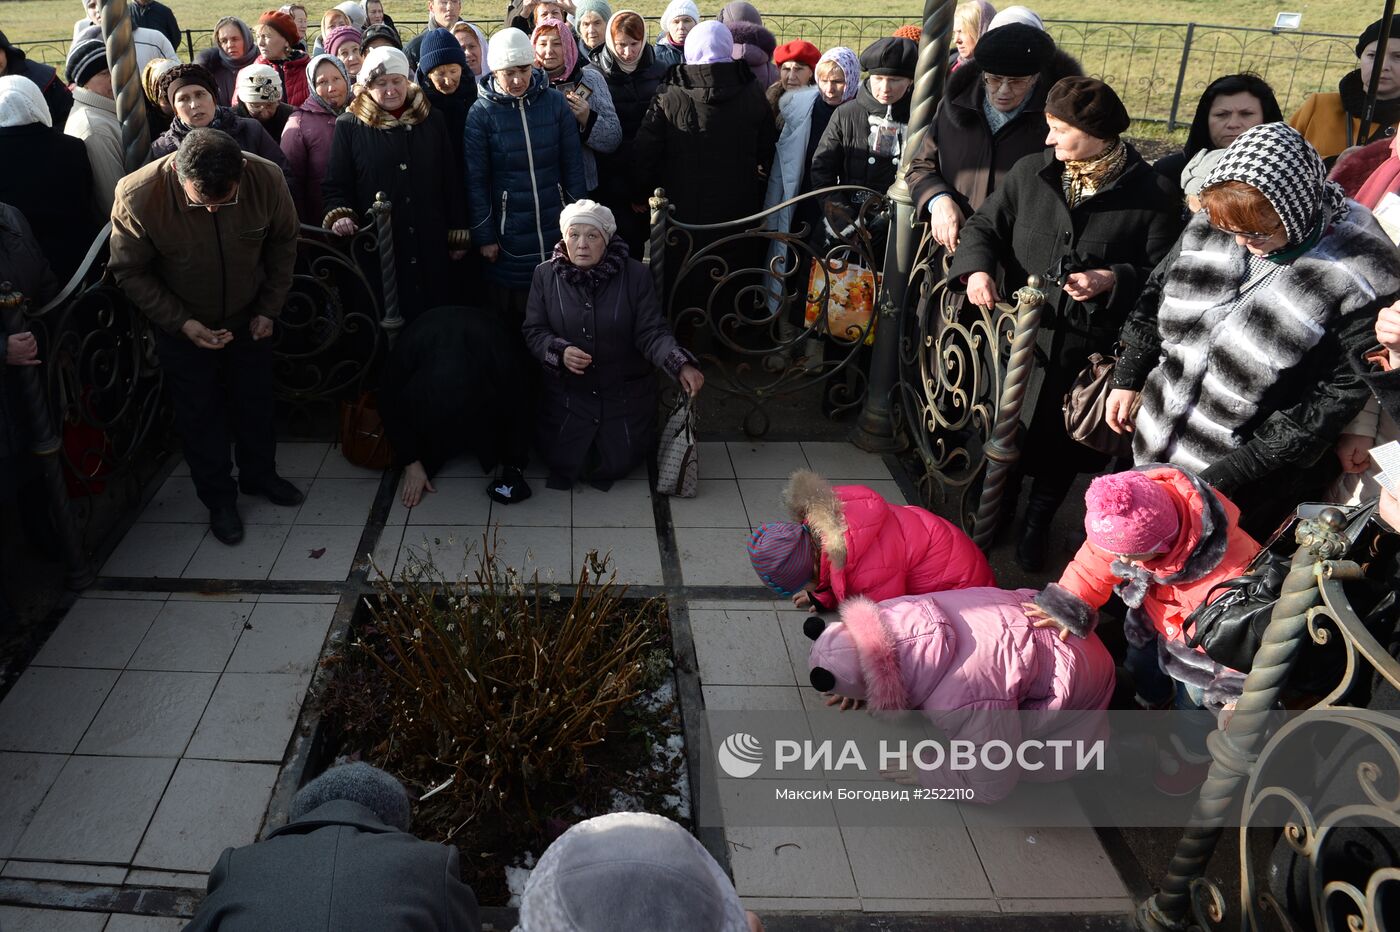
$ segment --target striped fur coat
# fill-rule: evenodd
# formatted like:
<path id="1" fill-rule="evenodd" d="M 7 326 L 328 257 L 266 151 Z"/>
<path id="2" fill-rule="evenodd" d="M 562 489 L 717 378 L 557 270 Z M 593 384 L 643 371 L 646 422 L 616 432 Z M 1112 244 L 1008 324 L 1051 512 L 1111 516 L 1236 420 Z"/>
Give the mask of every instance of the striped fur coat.
<path id="1" fill-rule="evenodd" d="M 1315 463 L 1366 401 L 1366 389 L 1347 364 L 1345 341 L 1370 326 L 1378 309 L 1400 293 L 1400 267 L 1395 248 L 1366 209 L 1350 201 L 1345 215 L 1337 219 L 1314 248 L 1289 264 L 1273 267 L 1246 293 L 1240 294 L 1252 269 L 1260 269 L 1230 235 L 1209 227 L 1204 212 L 1196 214 L 1182 235 L 1180 255 L 1169 271 L 1156 316 L 1161 343 L 1160 362 L 1147 378 L 1135 426 L 1134 455 L 1137 463 L 1166 462 L 1197 473 L 1250 445 L 1251 459 L 1269 469 Z"/>

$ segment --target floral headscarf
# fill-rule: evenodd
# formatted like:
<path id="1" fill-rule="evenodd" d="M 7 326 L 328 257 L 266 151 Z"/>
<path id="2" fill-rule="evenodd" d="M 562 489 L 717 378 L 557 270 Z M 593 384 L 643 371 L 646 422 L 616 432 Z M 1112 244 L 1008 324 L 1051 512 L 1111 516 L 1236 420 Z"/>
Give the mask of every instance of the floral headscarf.
<path id="1" fill-rule="evenodd" d="M 842 46 L 837 46 L 828 50 L 821 55 L 813 72 L 818 71 L 823 63 L 829 61 L 835 61 L 841 68 L 845 76 L 845 83 L 842 101 L 843 103 L 856 97 L 859 90 L 861 79 L 861 71 L 858 57 L 852 49 Z"/>

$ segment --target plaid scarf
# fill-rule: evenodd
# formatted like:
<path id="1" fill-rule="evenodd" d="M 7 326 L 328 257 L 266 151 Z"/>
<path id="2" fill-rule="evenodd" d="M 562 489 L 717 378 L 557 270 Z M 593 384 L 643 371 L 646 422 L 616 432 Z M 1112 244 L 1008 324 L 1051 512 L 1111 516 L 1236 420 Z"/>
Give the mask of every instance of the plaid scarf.
<path id="1" fill-rule="evenodd" d="M 1126 166 L 1127 156 L 1127 144 L 1118 139 L 1098 156 L 1090 159 L 1065 162 L 1062 174 L 1062 186 L 1068 206 L 1072 209 L 1080 203 L 1089 199 L 1121 175 Z"/>

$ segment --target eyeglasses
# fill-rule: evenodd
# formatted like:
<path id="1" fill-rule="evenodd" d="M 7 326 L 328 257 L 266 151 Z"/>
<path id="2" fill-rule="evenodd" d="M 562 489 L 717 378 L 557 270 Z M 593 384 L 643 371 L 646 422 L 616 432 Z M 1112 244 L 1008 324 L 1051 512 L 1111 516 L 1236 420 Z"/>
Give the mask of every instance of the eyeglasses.
<path id="1" fill-rule="evenodd" d="M 231 197 L 225 200 L 206 202 L 198 202 L 192 199 L 186 190 L 186 198 L 187 206 L 193 209 L 196 208 L 202 209 L 232 207 L 238 204 L 239 198 L 239 185 L 235 184 Z"/>
<path id="2" fill-rule="evenodd" d="M 1280 231 L 1266 232 L 1248 232 L 1232 230 L 1211 223 L 1212 228 L 1233 237 L 1237 237 L 1248 241 L 1252 243 L 1259 243 L 1267 241 L 1277 236 Z"/>
<path id="3" fill-rule="evenodd" d="M 1007 88 L 1013 91 L 1019 91 L 1025 89 L 1035 80 L 1034 76 L 1011 78 L 987 74 L 983 74 L 983 81 L 988 90 L 995 90 L 1001 87 Z"/>

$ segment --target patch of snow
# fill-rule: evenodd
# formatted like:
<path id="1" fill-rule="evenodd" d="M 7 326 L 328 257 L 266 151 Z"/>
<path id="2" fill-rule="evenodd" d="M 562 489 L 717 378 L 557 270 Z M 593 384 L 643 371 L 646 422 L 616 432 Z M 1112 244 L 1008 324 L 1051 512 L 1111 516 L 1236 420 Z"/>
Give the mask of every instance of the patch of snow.
<path id="1" fill-rule="evenodd" d="M 649 711 L 656 711 L 675 701 L 675 692 L 674 677 L 668 677 L 653 691 L 641 697 L 643 706 Z"/>
<path id="2" fill-rule="evenodd" d="M 641 812 L 646 811 L 641 802 L 631 795 L 616 789 L 612 789 L 608 812 Z"/>
<path id="3" fill-rule="evenodd" d="M 508 906 L 515 908 L 520 906 L 521 898 L 531 875 L 535 862 L 533 854 L 527 851 L 524 855 L 524 866 L 505 866 L 505 877 L 510 895 Z"/>

